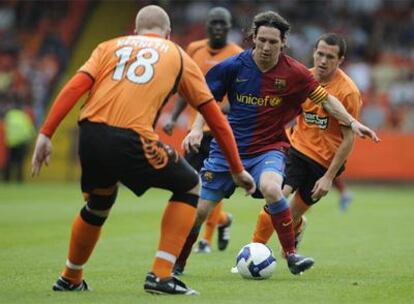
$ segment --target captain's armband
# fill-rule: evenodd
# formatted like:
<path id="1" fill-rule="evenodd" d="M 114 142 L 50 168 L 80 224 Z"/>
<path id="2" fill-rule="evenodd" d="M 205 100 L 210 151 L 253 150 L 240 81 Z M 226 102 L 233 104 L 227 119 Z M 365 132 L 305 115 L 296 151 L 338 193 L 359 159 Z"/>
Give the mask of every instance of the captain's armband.
<path id="1" fill-rule="evenodd" d="M 318 104 L 322 103 L 326 101 L 327 101 L 328 96 L 328 92 L 321 86 L 319 85 L 314 91 L 310 93 L 308 97 L 315 103 Z"/>

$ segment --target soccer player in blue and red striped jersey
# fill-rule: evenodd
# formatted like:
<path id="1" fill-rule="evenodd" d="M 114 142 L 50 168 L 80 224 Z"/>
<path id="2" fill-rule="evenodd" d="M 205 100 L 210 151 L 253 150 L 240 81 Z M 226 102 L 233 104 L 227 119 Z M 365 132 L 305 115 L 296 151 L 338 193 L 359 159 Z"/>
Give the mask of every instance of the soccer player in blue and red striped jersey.
<path id="1" fill-rule="evenodd" d="M 368 136 L 375 141 L 379 140 L 374 132 L 354 119 L 336 98 L 328 94 L 304 65 L 283 53 L 290 25 L 285 19 L 275 12 L 269 11 L 256 15 L 253 21 L 251 35 L 254 47 L 228 59 L 213 67 L 206 76 L 208 84 L 216 100 L 221 101 L 227 93 L 230 107 L 228 119 L 233 130 L 241 157 L 245 167 L 255 179 L 258 188 L 252 197 L 265 199 L 267 212 L 271 215 L 271 220 L 285 254 L 290 271 L 294 274 L 300 274 L 313 266 L 314 260 L 296 253 L 292 214 L 281 188 L 284 176 L 285 152 L 289 145 L 284 126 L 301 112 L 301 105 L 308 98 L 314 103 L 322 107 L 331 115 L 362 137 Z M 236 190 L 229 173 L 229 167 L 216 141 L 212 140 L 210 154 L 201 171 L 202 185 L 196 222 L 176 263 L 182 267 L 185 263 L 199 230 L 200 225 L 212 209 L 223 197 L 228 198 Z M 192 130 L 185 139 L 183 145 L 188 150 L 199 145 L 202 134 L 203 118 L 198 116 Z"/>

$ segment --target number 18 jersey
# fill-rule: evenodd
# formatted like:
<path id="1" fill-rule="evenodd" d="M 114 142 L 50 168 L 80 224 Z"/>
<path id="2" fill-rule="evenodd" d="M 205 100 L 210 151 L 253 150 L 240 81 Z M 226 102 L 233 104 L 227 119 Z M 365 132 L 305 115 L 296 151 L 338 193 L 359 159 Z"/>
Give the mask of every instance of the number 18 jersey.
<path id="1" fill-rule="evenodd" d="M 154 35 L 136 35 L 132 36 L 124 36 L 101 43 L 93 52 L 90 58 L 78 71 L 88 73 L 95 81 L 89 96 L 81 110 L 80 120 L 87 120 L 122 128 L 132 129 L 144 137 L 151 140 L 157 140 L 158 136 L 153 130 L 160 111 L 171 95 L 178 91 L 194 108 L 213 98 L 207 86 L 203 75 L 199 68 L 189 56 L 173 42 Z"/>

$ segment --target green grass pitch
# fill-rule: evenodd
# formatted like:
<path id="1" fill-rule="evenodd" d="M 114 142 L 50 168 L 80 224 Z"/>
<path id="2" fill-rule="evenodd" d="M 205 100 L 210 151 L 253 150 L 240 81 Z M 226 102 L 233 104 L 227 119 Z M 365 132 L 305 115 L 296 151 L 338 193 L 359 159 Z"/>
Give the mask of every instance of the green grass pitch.
<path id="1" fill-rule="evenodd" d="M 117 202 L 106 224 L 100 241 L 85 270 L 85 278 L 94 291 L 87 293 L 53 293 L 50 287 L 61 271 L 66 257 L 71 221 L 82 205 L 82 197 L 76 184 L 28 184 L 22 185 L 0 185 L 0 303 L 252 303 L 414 303 L 414 246 L 413 237 L 414 191 L 412 187 L 352 187 L 354 201 L 345 215 L 340 212 L 337 204 L 338 196 L 334 190 L 308 214 L 309 224 L 300 252 L 315 257 L 316 263 L 313 269 L 298 278 L 290 274 L 284 261 L 277 256 L 277 269 L 272 278 L 264 281 L 249 281 L 229 272 L 239 249 L 250 240 L 255 224 L 257 214 L 263 202 L 246 197 L 240 191 L 225 203 L 225 209 L 235 215 L 230 246 L 225 252 L 217 252 L 215 240 L 212 253 L 208 255 L 192 254 L 183 281 L 202 293 L 199 297 L 152 296 L 145 293 L 142 288 L 145 275 L 151 265 L 159 237 L 159 225 L 162 212 L 169 193 L 151 189 L 143 198 L 137 198 L 125 188 L 121 188 Z M 277 250 L 276 239 L 272 238 L 271 247 Z"/>

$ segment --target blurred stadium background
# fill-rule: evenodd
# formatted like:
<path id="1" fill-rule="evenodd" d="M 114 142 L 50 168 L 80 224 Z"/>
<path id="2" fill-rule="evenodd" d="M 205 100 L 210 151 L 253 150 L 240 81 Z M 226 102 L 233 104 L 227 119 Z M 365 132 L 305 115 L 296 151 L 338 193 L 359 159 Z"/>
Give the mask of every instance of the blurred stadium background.
<path id="1" fill-rule="evenodd" d="M 173 39 L 183 47 L 193 40 L 204 38 L 204 19 L 209 8 L 218 5 L 225 6 L 232 12 L 234 26 L 229 39 L 245 46 L 244 34 L 256 12 L 270 9 L 278 11 L 292 23 L 288 52 L 310 66 L 313 42 L 323 32 L 334 31 L 346 36 L 349 49 L 343 68 L 350 74 L 363 94 L 364 102 L 361 120 L 379 132 L 383 142 L 379 144 L 358 140 L 347 166 L 346 179 L 351 182 L 354 202 L 346 214 L 340 212 L 337 204 L 338 194 L 333 191 L 309 214 L 310 224 L 301 251 L 316 258 L 317 266 L 301 278 L 292 277 L 281 258 L 274 278 L 263 282 L 246 281 L 232 275 L 228 271 L 242 245 L 248 242 L 261 204 L 238 192 L 225 207 L 236 218 L 229 247 L 224 253 L 214 249 L 208 258 L 193 254 L 185 281 L 203 294 L 196 303 L 253 303 L 278 301 L 287 303 L 413 303 L 413 294 L 412 227 L 413 220 L 414 144 L 414 0 L 349 0 L 309 1 L 291 0 L 257 1 L 86 1 L 34 1 L 0 0 L 0 169 L 4 170 L 6 151 L 4 120 L 11 107 L 21 106 L 38 130 L 51 103 L 59 90 L 84 62 L 98 43 L 116 36 L 132 33 L 135 14 L 140 7 L 149 4 L 158 4 L 165 8 L 172 18 Z M 79 104 L 69 115 L 53 138 L 54 152 L 51 165 L 43 170 L 39 178 L 29 180 L 30 156 L 34 141 L 32 137 L 25 163 L 26 184 L 0 182 L 0 303 L 78 303 L 80 295 L 52 294 L 50 287 L 64 264 L 71 221 L 83 203 L 78 184 L 80 171 L 77 161 L 77 119 Z M 130 191 L 122 191 L 93 257 L 88 265 L 87 278 L 95 292 L 82 295 L 82 303 L 131 303 L 141 299 L 143 303 L 193 303 L 193 299 L 149 297 L 142 289 L 144 275 L 151 264 L 159 234 L 159 221 L 169 193 L 153 190 L 138 200 Z M 187 115 L 182 115 L 172 138 L 165 136 L 159 128 L 162 139 L 178 147 L 186 131 Z M 173 99 L 160 117 L 159 126 L 163 124 L 173 104 Z M 391 182 L 388 187 L 376 186 L 378 181 Z M 276 241 L 272 240 L 271 246 L 276 249 Z"/>
<path id="2" fill-rule="evenodd" d="M 345 36 L 350 47 L 343 67 L 357 84 L 363 95 L 364 103 L 361 119 L 364 123 L 378 131 L 382 138 L 382 144 L 376 145 L 359 139 L 347 166 L 346 179 L 356 181 L 414 181 L 414 156 L 410 152 L 414 144 L 414 2 L 407 0 L 376 0 L 362 1 L 354 0 L 308 1 L 292 0 L 264 1 L 176 1 L 90 1 L 86 0 L 66 1 L 34 1 L 2 0 L 0 6 L 0 118 L 16 103 L 23 105 L 24 111 L 29 114 L 36 128 L 40 126 L 53 98 L 62 86 L 88 57 L 95 46 L 101 41 L 120 35 L 132 33 L 135 14 L 140 7 L 152 3 L 162 5 L 172 17 L 172 39 L 184 47 L 193 40 L 204 38 L 204 19 L 208 8 L 217 5 L 225 6 L 232 12 L 234 27 L 230 34 L 230 40 L 245 46 L 244 35 L 255 13 L 269 9 L 277 10 L 292 23 L 288 53 L 310 66 L 313 43 L 320 34 L 329 31 L 335 31 Z M 52 166 L 43 172 L 40 180 L 75 181 L 79 175 L 76 150 L 76 121 L 78 110 L 73 110 L 54 138 L 55 149 Z M 182 115 L 174 135 L 171 139 L 160 132 L 162 139 L 179 147 L 179 143 L 186 130 L 186 115 Z M 4 168 L 7 151 L 4 137 L 4 125 L 0 119 L 0 168 Z M 162 124 L 171 108 L 172 100 L 160 118 L 158 126 Z M 29 162 L 26 161 L 25 173 L 29 172 Z"/>

